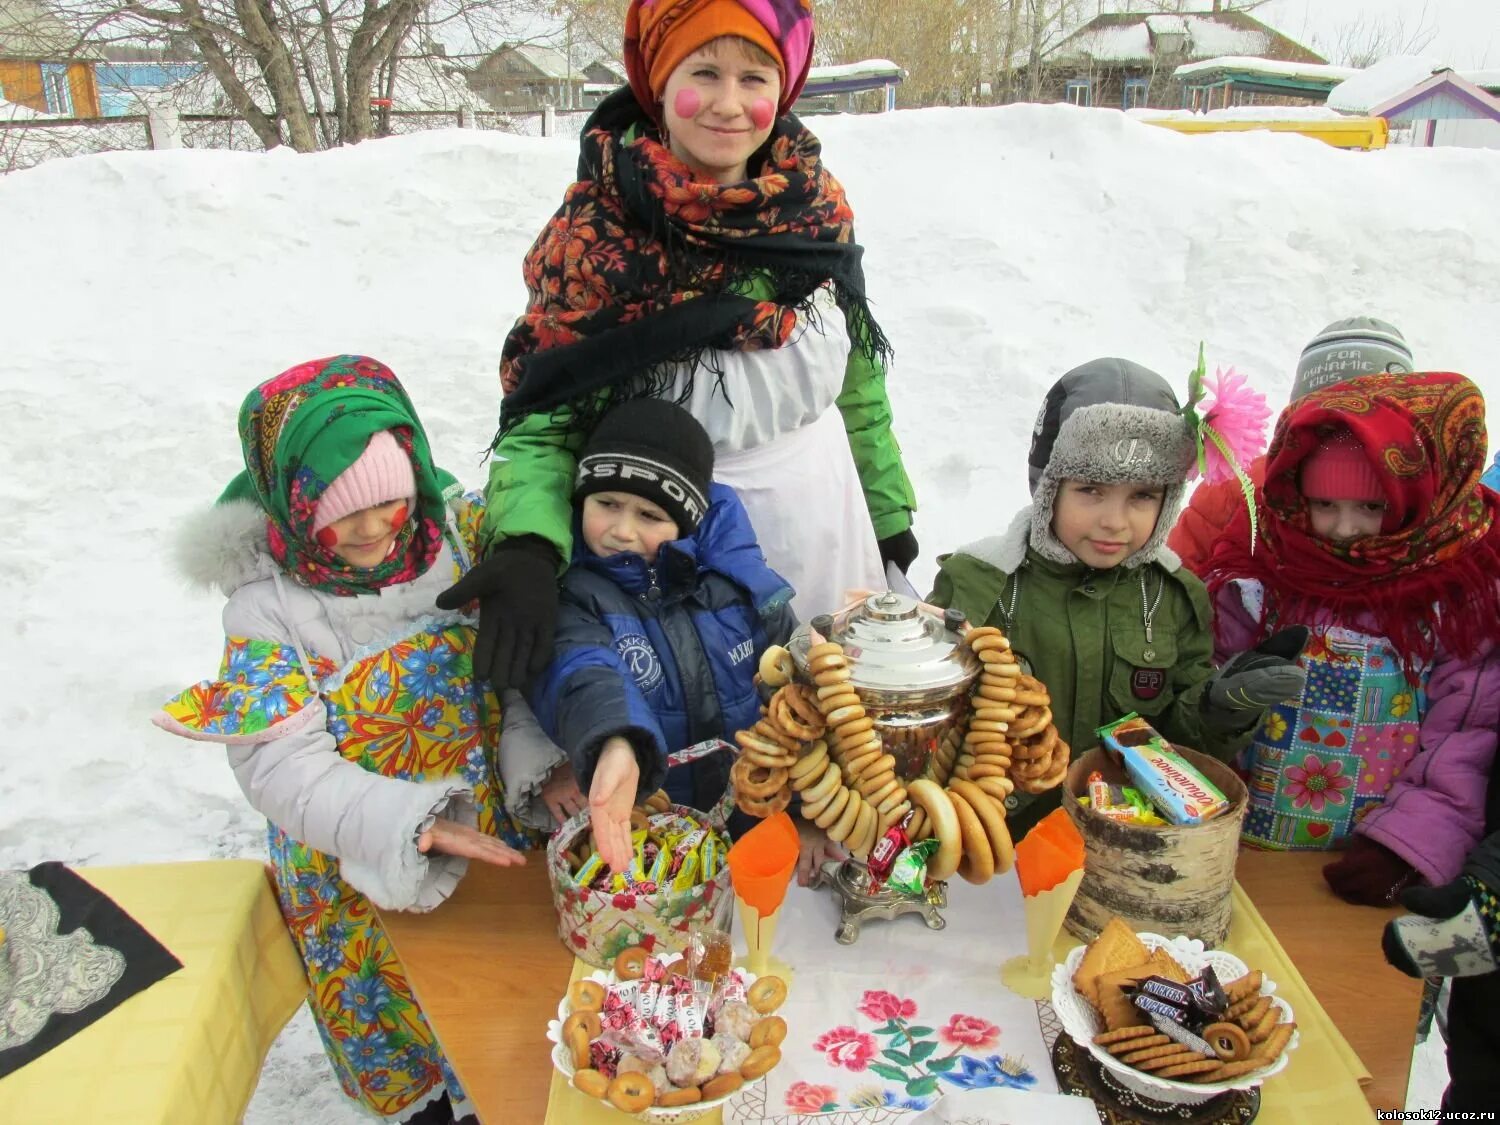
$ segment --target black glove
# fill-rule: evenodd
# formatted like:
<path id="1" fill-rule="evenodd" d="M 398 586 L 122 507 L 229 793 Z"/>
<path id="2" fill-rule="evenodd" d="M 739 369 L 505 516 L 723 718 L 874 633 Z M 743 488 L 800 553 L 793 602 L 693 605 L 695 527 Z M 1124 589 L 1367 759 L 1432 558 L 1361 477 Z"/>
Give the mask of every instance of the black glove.
<path id="1" fill-rule="evenodd" d="M 436 598 L 438 608 L 455 611 L 478 599 L 480 619 L 472 663 L 476 677 L 489 680 L 497 692 L 509 688 L 523 689 L 527 682 L 547 666 L 553 647 L 558 603 L 557 574 L 560 558 L 555 546 L 538 536 L 526 535 L 502 540 L 492 553 Z"/>
<path id="2" fill-rule="evenodd" d="M 1300 696 L 1306 683 L 1306 672 L 1295 663 L 1309 637 L 1309 630 L 1302 626 L 1294 626 L 1276 633 L 1254 649 L 1239 654 L 1224 665 L 1212 682 L 1205 698 L 1209 706 L 1228 719 L 1238 718 L 1248 721 L 1262 713 L 1268 707 Z"/>
<path id="3" fill-rule="evenodd" d="M 919 545 L 911 529 L 908 529 L 878 541 L 878 547 L 882 564 L 894 563 L 903 574 L 907 572 L 913 561 L 918 557 Z"/>
<path id="4" fill-rule="evenodd" d="M 1491 932 L 1500 922 L 1495 916 L 1496 897 L 1483 882 L 1468 874 L 1438 887 L 1411 887 L 1401 895 L 1402 904 L 1412 912 L 1388 922 L 1382 935 L 1382 949 L 1389 963 L 1412 977 L 1448 977 L 1481 975 L 1497 971 L 1496 938 Z"/>

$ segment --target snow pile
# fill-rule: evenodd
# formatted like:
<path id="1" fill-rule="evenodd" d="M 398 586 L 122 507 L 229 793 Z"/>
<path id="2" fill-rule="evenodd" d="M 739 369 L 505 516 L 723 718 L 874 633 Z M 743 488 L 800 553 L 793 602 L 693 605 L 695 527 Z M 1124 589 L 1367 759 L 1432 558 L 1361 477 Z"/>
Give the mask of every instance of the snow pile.
<path id="1" fill-rule="evenodd" d="M 219 598 L 182 588 L 165 559 L 185 512 L 211 501 L 239 466 L 235 410 L 248 387 L 298 361 L 352 349 L 382 358 L 404 378 L 427 425 L 438 461 L 473 485 L 498 412 L 496 364 L 504 334 L 524 303 L 520 260 L 573 174 L 575 143 L 448 129 L 313 155 L 181 150 L 62 159 L 0 180 L 5 346 L 0 412 L 10 423 L 0 492 L 12 531 L 0 541 L 8 749 L 0 786 L 0 865 L 14 868 L 49 858 L 96 864 L 261 854 L 264 824 L 245 804 L 219 751 L 161 734 L 147 720 L 163 698 L 214 671 L 220 649 Z M 1500 341 L 1491 306 L 1500 286 L 1500 153 L 1464 150 L 1344 152 L 1301 137 L 1260 132 L 1187 138 L 1107 110 L 1027 105 L 818 119 L 816 127 L 857 212 L 874 310 L 898 350 L 889 383 L 897 427 L 919 498 L 917 587 L 929 589 L 936 554 L 1001 528 L 1024 499 L 1031 422 L 1047 386 L 1068 367 L 1102 354 L 1125 355 L 1160 370 L 1180 387 L 1203 339 L 1211 362 L 1248 371 L 1275 404 L 1284 399 L 1301 345 L 1328 321 L 1353 314 L 1381 315 L 1401 326 L 1423 366 L 1463 370 L 1500 395 Z M 349 1120 L 305 1025 L 280 1048 L 251 1120 Z"/>

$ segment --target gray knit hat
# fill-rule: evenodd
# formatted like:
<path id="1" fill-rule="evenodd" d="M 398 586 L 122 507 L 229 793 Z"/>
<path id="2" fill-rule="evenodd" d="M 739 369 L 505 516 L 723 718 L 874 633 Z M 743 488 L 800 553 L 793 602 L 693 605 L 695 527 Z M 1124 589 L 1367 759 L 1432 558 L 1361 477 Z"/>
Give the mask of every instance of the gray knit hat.
<path id="1" fill-rule="evenodd" d="M 1410 373 L 1415 369 L 1413 356 L 1400 331 L 1388 322 L 1372 317 L 1351 317 L 1331 323 L 1306 345 L 1299 360 L 1290 400 L 1295 401 L 1313 391 L 1362 375 L 1380 373 Z"/>
<path id="2" fill-rule="evenodd" d="M 1154 560 L 1177 517 L 1195 450 L 1191 428 L 1170 385 L 1159 375 L 1138 364 L 1117 357 L 1092 360 L 1068 372 L 1049 391 L 1036 421 L 1029 457 L 1029 481 L 1033 497 L 1030 545 L 1045 557 L 1066 565 L 1078 561 L 1052 532 L 1053 511 L 1059 484 L 1070 479 L 1105 483 L 1143 482 L 1166 487 L 1164 500 L 1154 533 L 1145 545 L 1122 563 L 1127 569 Z"/>

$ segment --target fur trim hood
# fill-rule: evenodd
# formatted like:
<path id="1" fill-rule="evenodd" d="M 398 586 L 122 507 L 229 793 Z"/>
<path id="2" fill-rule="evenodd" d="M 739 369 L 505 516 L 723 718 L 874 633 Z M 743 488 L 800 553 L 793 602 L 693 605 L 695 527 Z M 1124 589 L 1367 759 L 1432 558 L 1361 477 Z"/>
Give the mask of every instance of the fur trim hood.
<path id="1" fill-rule="evenodd" d="M 218 591 L 227 597 L 240 587 L 251 582 L 271 577 L 277 568 L 268 546 L 266 517 L 258 505 L 248 500 L 231 500 L 196 511 L 185 520 L 173 540 L 171 554 L 174 569 L 194 587 Z"/>

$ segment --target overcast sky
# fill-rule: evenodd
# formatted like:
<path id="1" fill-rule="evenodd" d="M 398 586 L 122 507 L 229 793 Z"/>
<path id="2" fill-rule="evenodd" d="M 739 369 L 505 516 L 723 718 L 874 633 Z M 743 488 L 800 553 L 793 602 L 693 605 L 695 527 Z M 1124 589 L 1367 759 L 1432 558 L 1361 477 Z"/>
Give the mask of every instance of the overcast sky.
<path id="1" fill-rule="evenodd" d="M 1409 36 L 1421 28 L 1436 32 L 1434 39 L 1421 53 L 1459 67 L 1500 69 L 1500 0 L 1293 0 L 1271 0 L 1253 13 L 1257 18 L 1336 61 L 1333 57 L 1341 29 L 1363 20 L 1368 25 L 1392 26 L 1400 20 Z"/>

